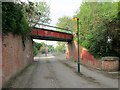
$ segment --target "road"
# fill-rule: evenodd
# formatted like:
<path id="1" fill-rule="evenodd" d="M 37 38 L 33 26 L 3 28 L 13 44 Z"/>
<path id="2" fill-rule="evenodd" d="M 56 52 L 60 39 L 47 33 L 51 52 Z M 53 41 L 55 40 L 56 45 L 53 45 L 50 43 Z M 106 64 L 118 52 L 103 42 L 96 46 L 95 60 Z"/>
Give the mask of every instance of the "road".
<path id="1" fill-rule="evenodd" d="M 62 63 L 57 59 L 58 58 L 52 55 L 50 55 L 46 57 L 42 56 L 44 57 L 39 57 L 39 54 L 38 56 L 34 58 L 38 61 L 36 61 L 23 72 L 21 73 L 23 74 L 18 75 L 18 76 L 15 80 L 11 81 L 9 86 L 7 87 L 18 88 L 112 88 L 112 87 L 104 85 L 101 83 L 95 82 L 95 79 L 94 81 L 89 79 L 89 77 L 87 78 L 82 75 L 77 74 L 76 72 L 66 65 Z"/>

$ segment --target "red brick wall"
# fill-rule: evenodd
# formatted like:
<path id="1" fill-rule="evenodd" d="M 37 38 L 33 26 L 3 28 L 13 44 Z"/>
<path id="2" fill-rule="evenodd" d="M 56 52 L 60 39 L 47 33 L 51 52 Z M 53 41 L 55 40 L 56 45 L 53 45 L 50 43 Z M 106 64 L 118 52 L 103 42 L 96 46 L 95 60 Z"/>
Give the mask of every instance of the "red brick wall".
<path id="1" fill-rule="evenodd" d="M 118 60 L 114 61 L 116 60 L 104 60 L 106 61 L 102 61 L 101 68 L 102 70 L 107 71 L 118 71 L 119 69 L 119 61 Z"/>
<path id="2" fill-rule="evenodd" d="M 115 60 L 111 61 L 111 60 L 106 61 L 96 60 L 93 55 L 90 54 L 87 50 L 87 49 L 81 46 L 80 47 L 80 57 L 81 59 L 80 60 L 81 64 L 91 67 L 98 69 L 100 69 L 106 71 L 117 71 L 119 67 L 119 63 L 117 59 L 117 61 Z M 76 41 L 73 42 L 68 44 L 67 47 L 66 54 L 66 58 L 72 60 L 77 61 L 78 59 L 78 45 Z"/>
<path id="3" fill-rule="evenodd" d="M 80 57 L 81 59 L 80 60 L 81 64 L 92 67 L 96 68 L 100 68 L 101 66 L 101 62 L 97 60 L 93 57 L 94 56 L 90 54 L 87 50 L 87 49 L 81 46 L 80 47 Z M 72 42 L 74 43 L 69 43 L 67 47 L 66 53 L 66 57 L 67 59 L 71 59 L 75 61 L 79 60 L 78 59 L 78 45 L 76 41 Z"/>
<path id="4" fill-rule="evenodd" d="M 23 43 L 21 36 L 14 36 L 11 34 L 7 34 L 9 35 L 3 36 L 2 45 L 2 77 L 3 85 L 12 77 L 22 70 L 23 69 L 29 64 L 33 61 L 33 47 L 32 40 L 30 39 L 26 39 L 26 40 L 23 45 Z M 25 44 L 25 47 L 24 45 Z"/>

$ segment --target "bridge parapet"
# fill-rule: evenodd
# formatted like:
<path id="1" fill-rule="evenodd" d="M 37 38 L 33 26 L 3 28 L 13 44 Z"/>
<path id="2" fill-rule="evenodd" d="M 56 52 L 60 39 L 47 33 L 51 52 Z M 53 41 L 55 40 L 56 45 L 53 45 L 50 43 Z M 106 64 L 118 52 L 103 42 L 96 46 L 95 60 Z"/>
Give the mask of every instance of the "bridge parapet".
<path id="1" fill-rule="evenodd" d="M 67 28 L 64 28 L 53 26 L 40 23 L 36 23 L 35 27 L 33 28 L 41 28 L 54 31 L 62 32 L 70 34 L 73 34 L 71 30 Z"/>
<path id="2" fill-rule="evenodd" d="M 31 35 L 33 39 L 49 40 L 53 41 L 57 41 L 70 42 L 73 40 L 73 36 L 72 31 L 65 29 L 57 27 L 47 25 L 48 27 L 53 28 L 57 28 L 57 30 L 42 28 L 40 28 L 34 27 L 31 32 Z"/>
<path id="3" fill-rule="evenodd" d="M 73 35 L 72 34 L 60 32 L 46 29 L 41 28 L 37 29 L 39 28 L 36 28 L 32 29 L 32 33 L 31 31 L 32 34 L 31 35 L 33 39 L 38 39 L 45 40 L 58 41 L 69 42 L 73 40 Z"/>

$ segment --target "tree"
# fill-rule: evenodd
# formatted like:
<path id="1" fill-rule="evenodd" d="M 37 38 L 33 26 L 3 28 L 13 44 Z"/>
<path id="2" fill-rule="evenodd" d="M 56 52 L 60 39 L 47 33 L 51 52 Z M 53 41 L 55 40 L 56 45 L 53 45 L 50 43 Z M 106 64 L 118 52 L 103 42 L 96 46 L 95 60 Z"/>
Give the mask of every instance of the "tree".
<path id="1" fill-rule="evenodd" d="M 54 52 L 54 48 L 53 45 L 47 45 L 48 49 L 48 53 L 49 52 L 53 53 Z"/>
<path id="2" fill-rule="evenodd" d="M 57 42 L 57 45 L 55 49 L 58 53 L 65 53 L 65 43 L 63 42 Z"/>
<path id="3" fill-rule="evenodd" d="M 22 5 L 17 3 L 9 2 L 3 2 L 2 5 L 2 25 L 3 33 L 5 34 L 9 32 L 13 33 L 14 34 L 20 35 L 24 37 L 28 35 L 30 31 L 30 29 L 28 25 L 28 23 L 22 10 Z"/>
<path id="4" fill-rule="evenodd" d="M 28 2 L 28 4 L 24 2 L 21 2 L 24 8 L 23 7 L 24 14 L 25 14 L 30 26 L 36 26 L 38 22 L 39 23 L 49 23 L 51 21 L 50 16 L 50 9 L 48 5 L 47 6 L 46 2 L 38 2 L 32 3 L 34 2 Z"/>
<path id="5" fill-rule="evenodd" d="M 75 20 L 74 22 L 72 18 L 67 16 L 62 16 L 64 17 L 59 18 L 57 23 L 56 26 L 66 29 L 69 29 L 66 31 L 64 31 L 60 29 L 57 29 L 57 31 L 65 32 L 70 33 L 72 32 L 70 31 L 74 32 L 72 31 L 76 32 L 74 34 L 77 32 L 76 27 L 77 26 Z"/>
<path id="6" fill-rule="evenodd" d="M 45 50 L 46 44 L 43 42 L 40 43 L 34 42 L 34 55 L 37 55 L 39 53 L 45 53 Z"/>
<path id="7" fill-rule="evenodd" d="M 95 56 L 102 56 L 111 55 L 115 55 L 115 53 L 112 48 L 108 47 L 109 45 L 109 43 L 107 43 L 108 36 L 112 38 L 114 37 L 112 36 L 114 36 L 116 31 L 111 27 L 115 26 L 113 24 L 110 28 L 110 24 L 107 23 L 109 23 L 114 19 L 117 17 L 118 9 L 117 10 L 118 6 L 117 3 L 113 2 L 114 3 L 110 2 L 86 2 L 82 4 L 79 11 L 76 14 L 76 16 L 80 18 L 80 41 L 81 45 L 89 49 L 90 52 Z M 87 14 L 84 12 L 88 12 Z M 114 42 L 114 38 L 113 41 L 111 42 Z M 113 33 L 114 35 L 112 35 Z"/>

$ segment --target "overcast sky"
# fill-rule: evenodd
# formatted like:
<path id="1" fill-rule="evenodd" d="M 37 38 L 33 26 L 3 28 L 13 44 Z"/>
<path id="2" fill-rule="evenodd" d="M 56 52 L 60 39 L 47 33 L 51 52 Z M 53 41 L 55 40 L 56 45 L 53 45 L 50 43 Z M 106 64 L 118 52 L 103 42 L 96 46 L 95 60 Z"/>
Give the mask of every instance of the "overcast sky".
<path id="1" fill-rule="evenodd" d="M 36 2 L 45 1 L 50 7 L 50 16 L 52 20 L 51 25 L 56 25 L 58 18 L 62 17 L 63 16 L 71 16 L 72 17 L 79 8 L 82 2 L 82 0 L 29 0 L 32 1 Z"/>
<path id="2" fill-rule="evenodd" d="M 51 24 L 53 25 L 57 25 L 56 24 L 58 20 L 58 18 L 62 17 L 63 16 L 71 16 L 72 17 L 79 8 L 82 1 L 80 0 L 44 0 L 46 3 L 47 1 L 47 3 L 50 7 L 50 13 L 51 11 L 50 17 L 51 15 L 52 20 Z"/>
<path id="3" fill-rule="evenodd" d="M 64 16 L 68 16 L 72 17 L 79 8 L 82 2 L 82 0 L 31 0 L 33 1 L 37 2 L 35 1 L 39 2 L 37 1 L 45 1 L 50 7 L 50 16 L 52 20 L 50 24 L 50 25 L 55 26 L 59 18 Z M 47 44 L 54 45 L 55 47 L 56 42 L 50 42 L 52 41 L 48 42 L 47 40 Z M 36 40 L 34 41 L 40 42 L 42 41 Z"/>

